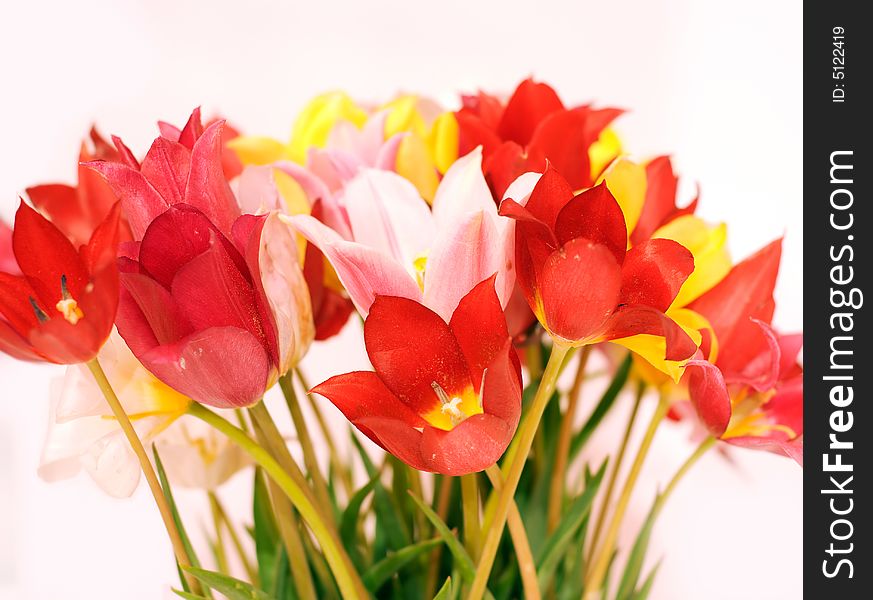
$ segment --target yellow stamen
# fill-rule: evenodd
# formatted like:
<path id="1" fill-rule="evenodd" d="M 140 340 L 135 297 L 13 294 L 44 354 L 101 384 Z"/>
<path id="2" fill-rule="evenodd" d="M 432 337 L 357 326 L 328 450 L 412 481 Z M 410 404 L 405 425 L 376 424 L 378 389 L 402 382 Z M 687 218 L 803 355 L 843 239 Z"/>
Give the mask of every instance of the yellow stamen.
<path id="1" fill-rule="evenodd" d="M 479 395 L 469 388 L 459 395 L 450 396 L 435 380 L 431 385 L 440 403 L 422 416 L 429 423 L 433 426 L 445 430 L 450 430 L 471 416 L 482 413 L 483 409 Z"/>
<path id="2" fill-rule="evenodd" d="M 75 325 L 85 316 L 81 309 L 80 309 L 76 300 L 70 297 L 71 298 L 65 298 L 59 301 L 56 305 L 56 309 L 63 315 L 64 319 L 73 325 Z"/>

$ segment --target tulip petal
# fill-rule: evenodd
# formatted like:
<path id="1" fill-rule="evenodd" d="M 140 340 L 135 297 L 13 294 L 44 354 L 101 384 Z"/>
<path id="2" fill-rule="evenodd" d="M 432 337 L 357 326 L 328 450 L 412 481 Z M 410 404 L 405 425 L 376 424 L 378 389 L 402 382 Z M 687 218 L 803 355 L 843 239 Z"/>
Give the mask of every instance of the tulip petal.
<path id="1" fill-rule="evenodd" d="M 682 327 L 661 311 L 645 305 L 623 306 L 616 311 L 605 326 L 600 339 L 607 341 L 615 341 L 619 344 L 621 339 L 641 335 L 650 335 L 665 338 L 665 351 L 664 358 L 668 361 L 681 361 L 689 358 L 697 351 L 698 347 L 696 343 Z"/>
<path id="2" fill-rule="evenodd" d="M 488 414 L 479 414 L 469 417 L 449 431 L 445 431 L 432 427 L 424 428 L 421 440 L 421 455 L 426 465 L 426 470 L 452 476 L 458 476 L 481 471 L 496 463 L 506 450 L 513 433 L 506 421 Z"/>
<path id="3" fill-rule="evenodd" d="M 167 203 L 171 205 L 183 202 L 191 164 L 191 154 L 190 150 L 178 142 L 174 142 L 162 137 L 158 137 L 154 141 L 143 161 L 141 167 L 141 173 L 164 199 Z"/>
<path id="4" fill-rule="evenodd" d="M 435 231 L 431 212 L 413 185 L 395 173 L 365 168 L 346 186 L 344 198 L 353 236 L 356 242 L 392 257 L 401 265 L 410 265 L 430 247 Z"/>
<path id="5" fill-rule="evenodd" d="M 694 269 L 694 257 L 684 246 L 674 241 L 665 239 L 653 239 L 645 241 L 628 251 L 622 269 L 621 303 L 629 306 L 640 305 L 649 306 L 663 312 L 669 308 L 683 284 Z"/>
<path id="6" fill-rule="evenodd" d="M 611 250 L 618 264 L 624 263 L 627 246 L 627 231 L 622 211 L 612 194 L 603 183 L 577 195 L 561 209 L 556 219 L 555 232 L 559 243 L 563 244 L 575 238 L 585 238 L 595 243 L 602 244 Z"/>
<path id="7" fill-rule="evenodd" d="M 480 390 L 483 372 L 508 342 L 509 338 L 505 317 L 495 290 L 496 275 L 492 275 L 474 287 L 461 300 L 451 317 L 449 325 L 466 359 L 475 390 Z"/>
<path id="8" fill-rule="evenodd" d="M 360 314 L 366 317 L 377 294 L 403 297 L 418 301 L 422 299 L 421 289 L 410 276 L 404 267 L 386 255 L 357 243 L 345 241 L 334 231 L 310 216 L 299 215 L 290 217 L 280 216 L 283 221 L 292 226 L 320 250 L 330 262 Z"/>
<path id="9" fill-rule="evenodd" d="M 497 208 L 493 198 L 482 173 L 482 148 L 476 148 L 468 154 L 460 158 L 449 168 L 438 188 L 433 203 L 433 217 L 440 228 L 456 222 L 471 212 L 479 210 L 489 212 L 496 216 Z"/>
<path id="10" fill-rule="evenodd" d="M 56 314 L 55 306 L 62 298 L 62 277 L 65 281 L 67 289 L 74 299 L 80 299 L 89 281 L 89 276 L 84 264 L 75 248 L 57 227 L 22 201 L 16 214 L 12 239 L 14 253 L 20 268 L 35 293 L 43 311 Z"/>
<path id="11" fill-rule="evenodd" d="M 726 430 L 731 418 L 731 400 L 722 373 L 718 368 L 707 361 L 701 360 L 692 360 L 687 363 L 686 369 L 690 398 L 704 424 L 713 436 L 720 437 Z"/>
<path id="12" fill-rule="evenodd" d="M 754 318 L 767 323 L 771 321 L 774 309 L 773 292 L 781 258 L 781 239 L 773 242 L 761 250 L 736 265 L 720 283 L 692 303 L 689 307 L 705 316 L 711 323 L 719 342 L 720 351 L 718 365 L 727 374 L 741 373 L 747 363 L 767 349 L 767 342 L 760 334 L 760 328 L 749 319 Z"/>
<path id="13" fill-rule="evenodd" d="M 493 218 L 481 211 L 470 214 L 463 220 L 437 238 L 428 256 L 424 279 L 424 302 L 445 320 L 449 319 L 463 297 L 480 282 L 496 274 L 498 288 L 507 302 L 512 289 L 505 284 L 508 276 L 505 245 L 500 238 Z"/>
<path id="14" fill-rule="evenodd" d="M 378 375 L 396 396 L 418 414 L 424 414 L 440 406 L 440 399 L 432 386 L 435 382 L 451 397 L 462 397 L 472 389 L 472 383 L 464 355 L 448 324 L 436 313 L 419 303 L 405 298 L 378 295 L 364 324 L 364 337 L 368 355 Z"/>
<path id="15" fill-rule="evenodd" d="M 526 79 L 519 84 L 506 106 L 498 127 L 498 132 L 502 139 L 512 141 L 524 146 L 529 143 L 537 127 L 549 114 L 563 109 L 564 107 L 556 92 L 545 83 L 537 83 L 530 79 Z"/>
<path id="16" fill-rule="evenodd" d="M 586 340 L 599 332 L 618 303 L 621 280 L 621 271 L 611 250 L 602 244 L 596 244 L 583 238 L 577 238 L 570 241 L 549 256 L 538 276 L 538 290 L 544 324 L 551 332 L 568 341 Z"/>
<path id="17" fill-rule="evenodd" d="M 208 127 L 194 144 L 191 154 L 190 172 L 185 193 L 185 202 L 201 211 L 227 236 L 235 219 L 241 214 L 236 200 L 224 175 L 221 156 L 221 137 L 224 121 L 217 121 Z"/>
<path id="18" fill-rule="evenodd" d="M 20 270 L 14 255 L 12 241 L 12 229 L 0 219 L 0 272 L 8 273 L 14 275 L 20 275 Z"/>
<path id="19" fill-rule="evenodd" d="M 184 337 L 193 332 L 193 328 L 176 303 L 169 291 L 147 275 L 136 273 L 122 273 L 120 277 L 122 285 L 117 323 L 119 332 L 135 355 L 139 357 L 155 346 L 176 343 Z"/>
<path id="20" fill-rule="evenodd" d="M 125 164 L 98 160 L 87 163 L 87 166 L 101 174 L 107 181 L 115 194 L 121 202 L 135 240 L 141 240 L 151 222 L 169 207 L 168 203 L 139 171 Z"/>
<path id="21" fill-rule="evenodd" d="M 233 327 L 215 327 L 194 333 L 171 345 L 157 346 L 139 357 L 144 366 L 167 385 L 196 401 L 219 408 L 239 408 L 253 405 L 261 399 L 271 378 L 271 362 L 261 342 L 247 330 Z"/>

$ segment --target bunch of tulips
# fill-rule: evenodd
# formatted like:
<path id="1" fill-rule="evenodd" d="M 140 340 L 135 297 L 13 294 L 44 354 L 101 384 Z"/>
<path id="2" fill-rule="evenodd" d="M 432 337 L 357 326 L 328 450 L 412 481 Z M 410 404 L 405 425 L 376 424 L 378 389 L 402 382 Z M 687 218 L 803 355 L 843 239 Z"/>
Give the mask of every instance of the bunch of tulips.
<path id="1" fill-rule="evenodd" d="M 0 351 L 14 359 L 71 365 L 51 402 L 51 420 L 39 471 L 49 481 L 86 471 L 110 496 L 129 496 L 144 476 L 165 525 L 180 572 L 175 594 L 187 599 L 456 598 L 645 599 L 656 575 L 644 560 L 649 538 L 664 504 L 684 474 L 713 446 L 726 453 L 734 446 L 776 452 L 802 463 L 802 337 L 773 330 L 773 291 L 781 257 L 781 239 L 735 263 L 727 253 L 726 228 L 695 216 L 697 201 L 677 203 L 678 179 L 667 156 L 631 159 L 613 125 L 621 109 L 567 106 L 547 84 L 525 80 L 507 97 L 482 92 L 461 96 L 455 111 L 410 94 L 380 105 L 361 105 L 340 91 L 317 96 L 298 116 L 289 141 L 243 134 L 222 119 L 204 120 L 197 108 L 182 128 L 160 121 L 158 136 L 143 155 L 93 129 L 80 148 L 77 185 L 49 184 L 27 188 L 11 226 L 0 223 Z M 650 446 L 663 420 L 685 421 L 699 446 L 660 490 L 632 546 L 618 548 L 627 510 Z M 351 328 L 360 330 L 372 370 L 341 373 L 311 387 L 305 376 L 307 350 Z M 193 548 L 171 486 L 203 488 L 213 513 L 210 549 Z M 624 435 L 605 464 L 588 464 L 585 445 L 611 409 L 621 402 L 634 402 Z M 234 519 L 222 506 L 220 486 L 237 472 L 253 479 L 252 514 Z M 277 382 L 293 425 L 292 435 L 280 431 L 262 399 Z M 642 402 L 656 404 L 649 424 L 635 422 Z M 340 413 L 351 426 L 336 427 Z"/>

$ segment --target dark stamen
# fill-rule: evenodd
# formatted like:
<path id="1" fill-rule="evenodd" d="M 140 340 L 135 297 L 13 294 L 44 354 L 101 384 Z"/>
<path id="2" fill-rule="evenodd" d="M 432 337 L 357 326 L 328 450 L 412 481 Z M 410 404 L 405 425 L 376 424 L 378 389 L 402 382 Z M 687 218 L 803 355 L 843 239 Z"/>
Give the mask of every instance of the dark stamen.
<path id="1" fill-rule="evenodd" d="M 33 297 L 29 297 L 29 300 L 32 307 L 36 316 L 40 323 L 44 323 L 49 321 L 49 316 L 38 306 L 37 302 Z"/>
<path id="2" fill-rule="evenodd" d="M 72 298 L 68 288 L 67 281 L 67 276 L 64 274 L 62 274 L 61 279 L 61 283 L 62 299 L 66 300 Z"/>

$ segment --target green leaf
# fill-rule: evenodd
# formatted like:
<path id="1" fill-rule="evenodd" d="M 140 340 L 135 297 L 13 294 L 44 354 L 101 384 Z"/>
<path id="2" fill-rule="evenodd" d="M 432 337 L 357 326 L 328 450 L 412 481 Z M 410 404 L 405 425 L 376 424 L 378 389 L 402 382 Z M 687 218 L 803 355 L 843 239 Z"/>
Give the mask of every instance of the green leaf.
<path id="1" fill-rule="evenodd" d="M 387 550 L 398 550 L 409 545 L 411 541 L 408 530 L 401 515 L 400 510 L 383 485 L 378 480 L 374 487 L 374 508 L 377 520 L 377 530 L 384 533 L 387 543 Z M 379 479 L 380 471 L 372 462 L 357 436 L 352 431 L 352 442 L 358 451 L 369 477 Z M 383 553 L 378 553 L 374 558 L 379 559 L 383 558 Z"/>
<path id="2" fill-rule="evenodd" d="M 657 496 L 637 536 L 626 563 L 616 596 L 616 600 L 629 600 L 634 597 L 634 590 L 639 580 L 648 546 L 655 523 L 660 512 L 661 503 Z"/>
<path id="3" fill-rule="evenodd" d="M 253 531 L 260 584 L 267 589 L 275 589 L 279 559 L 279 555 L 281 547 L 278 529 L 273 515 L 272 508 L 263 472 L 259 469 L 255 469 L 253 493 L 253 511 L 254 527 Z"/>
<path id="4" fill-rule="evenodd" d="M 467 552 L 452 532 L 441 518 L 426 504 L 420 499 L 410 492 L 410 496 L 422 511 L 437 531 L 442 538 L 454 559 L 454 566 L 459 569 L 461 576 L 465 582 L 472 583 L 475 577 L 475 565 Z"/>
<path id="5" fill-rule="evenodd" d="M 186 600 L 207 600 L 209 599 L 205 596 L 196 595 L 182 590 L 178 590 L 174 588 L 171 588 L 171 591 L 178 596 Z"/>
<path id="6" fill-rule="evenodd" d="M 200 567 L 200 562 L 195 552 L 185 529 L 173 497 L 172 490 L 156 446 L 152 443 L 152 451 L 155 461 L 155 467 L 161 486 L 163 494 L 170 508 L 174 522 L 181 538 L 186 552 L 194 567 Z M 190 592 L 186 578 L 180 573 L 180 577 L 183 588 L 185 592 Z M 206 597 L 211 600 L 212 596 L 209 590 L 205 590 Z M 177 569 L 181 568 L 177 563 Z"/>
<path id="7" fill-rule="evenodd" d="M 545 593 L 550 585 L 556 569 L 571 542 L 588 515 L 606 469 L 606 460 L 588 484 L 582 494 L 575 499 L 559 523 L 557 528 L 548 538 L 542 550 L 537 557 L 537 571 L 540 590 Z"/>
<path id="8" fill-rule="evenodd" d="M 341 517 L 339 531 L 342 542 L 359 571 L 363 570 L 364 560 L 358 548 L 358 542 L 357 538 L 359 517 L 361 508 L 366 498 L 375 488 L 379 483 L 379 477 L 377 475 L 361 488 L 356 491 L 350 499 Z"/>
<path id="9" fill-rule="evenodd" d="M 615 376 L 596 407 L 580 431 L 574 435 L 571 443 L 569 456 L 570 462 L 574 459 L 613 405 L 619 394 L 626 384 L 632 364 L 632 357 L 630 352 L 617 370 Z"/>
<path id="10" fill-rule="evenodd" d="M 440 538 L 436 538 L 412 544 L 396 552 L 392 552 L 384 559 L 375 564 L 363 574 L 362 579 L 364 584 L 370 592 L 375 592 L 396 573 L 420 555 L 432 549 L 444 541 Z"/>
<path id="11" fill-rule="evenodd" d="M 451 597 L 452 593 L 452 579 L 450 575 L 446 580 L 443 585 L 437 593 L 433 598 L 433 600 L 447 600 Z"/>
<path id="12" fill-rule="evenodd" d="M 660 561 L 651 571 L 638 591 L 634 593 L 632 600 L 647 600 L 654 582 L 658 570 L 660 566 Z"/>
<path id="13" fill-rule="evenodd" d="M 228 600 L 275 600 L 274 597 L 258 589 L 246 582 L 222 574 L 193 567 L 183 569 L 204 584 L 227 597 Z"/>

